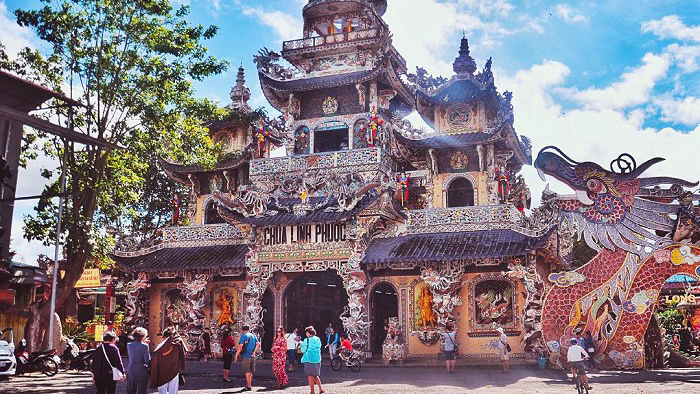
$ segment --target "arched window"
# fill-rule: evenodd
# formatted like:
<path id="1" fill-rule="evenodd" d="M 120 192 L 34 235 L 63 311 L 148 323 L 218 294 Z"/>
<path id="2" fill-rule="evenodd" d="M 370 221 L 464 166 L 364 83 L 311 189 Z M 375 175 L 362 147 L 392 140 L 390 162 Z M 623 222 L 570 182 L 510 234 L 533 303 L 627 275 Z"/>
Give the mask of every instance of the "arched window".
<path id="1" fill-rule="evenodd" d="M 217 210 L 215 202 L 216 201 L 210 200 L 206 206 L 205 215 L 205 219 L 204 224 L 212 224 L 225 223 L 224 219 L 220 216 Z"/>
<path id="2" fill-rule="evenodd" d="M 349 126 L 342 122 L 334 121 L 330 121 L 322 124 L 315 128 L 314 133 L 314 152 L 316 153 L 340 151 L 349 149 Z"/>
<path id="3" fill-rule="evenodd" d="M 474 187 L 468 179 L 461 177 L 454 180 L 449 184 L 447 192 L 447 208 L 456 207 L 474 206 Z"/>

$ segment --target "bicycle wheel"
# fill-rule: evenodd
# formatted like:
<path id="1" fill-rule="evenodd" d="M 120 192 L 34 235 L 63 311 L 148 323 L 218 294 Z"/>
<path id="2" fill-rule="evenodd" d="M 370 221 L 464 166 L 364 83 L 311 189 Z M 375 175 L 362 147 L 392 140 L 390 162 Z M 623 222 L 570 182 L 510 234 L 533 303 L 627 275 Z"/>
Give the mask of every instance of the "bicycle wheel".
<path id="1" fill-rule="evenodd" d="M 359 372 L 361 368 L 361 362 L 357 359 L 350 359 L 348 363 L 348 367 L 349 367 L 351 371 L 355 372 Z"/>
<path id="2" fill-rule="evenodd" d="M 339 371 L 342 367 L 342 361 L 340 357 L 336 357 L 331 360 L 331 368 L 335 371 Z"/>
<path id="3" fill-rule="evenodd" d="M 56 375 L 58 372 L 58 366 L 56 362 L 52 359 L 48 358 L 43 361 L 42 368 L 41 372 L 47 376 L 51 377 L 52 376 Z"/>

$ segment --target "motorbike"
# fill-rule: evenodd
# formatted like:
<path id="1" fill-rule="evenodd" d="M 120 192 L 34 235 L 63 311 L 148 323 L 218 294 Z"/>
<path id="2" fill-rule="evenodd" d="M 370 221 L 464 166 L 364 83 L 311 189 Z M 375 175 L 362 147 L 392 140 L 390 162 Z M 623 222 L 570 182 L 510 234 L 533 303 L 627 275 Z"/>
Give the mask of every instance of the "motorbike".
<path id="1" fill-rule="evenodd" d="M 65 350 L 60 357 L 61 361 L 59 366 L 65 370 L 71 369 L 91 371 L 92 356 L 94 352 L 94 349 L 90 349 L 82 353 L 73 339 L 67 337 L 67 345 Z"/>
<path id="2" fill-rule="evenodd" d="M 15 355 L 17 359 L 17 369 L 16 374 L 19 375 L 27 373 L 40 372 L 48 376 L 55 376 L 58 372 L 58 364 L 57 359 L 60 360 L 56 355 L 56 349 L 46 351 L 34 352 L 29 353 L 26 349 L 26 341 L 24 338 L 20 343 L 15 352 Z"/>

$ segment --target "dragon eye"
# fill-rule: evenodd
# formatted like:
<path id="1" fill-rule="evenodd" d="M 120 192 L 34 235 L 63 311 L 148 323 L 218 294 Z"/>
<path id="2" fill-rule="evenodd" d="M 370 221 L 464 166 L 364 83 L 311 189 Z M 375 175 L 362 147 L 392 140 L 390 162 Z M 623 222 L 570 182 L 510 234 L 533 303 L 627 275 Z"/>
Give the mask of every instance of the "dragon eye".
<path id="1" fill-rule="evenodd" d="M 587 186 L 590 191 L 596 193 L 603 193 L 607 192 L 607 190 L 605 186 L 600 180 L 596 179 L 589 179 L 587 182 Z"/>

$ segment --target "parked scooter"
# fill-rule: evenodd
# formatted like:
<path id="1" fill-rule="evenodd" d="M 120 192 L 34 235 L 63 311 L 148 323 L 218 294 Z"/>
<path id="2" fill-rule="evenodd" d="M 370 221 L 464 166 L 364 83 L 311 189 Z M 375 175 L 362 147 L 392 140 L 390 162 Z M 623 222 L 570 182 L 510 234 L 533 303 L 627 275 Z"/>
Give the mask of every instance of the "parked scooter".
<path id="1" fill-rule="evenodd" d="M 17 375 L 35 372 L 40 372 L 48 376 L 55 376 L 58 372 L 58 364 L 54 357 L 56 357 L 56 350 L 51 350 L 39 352 L 34 352 L 30 353 L 26 350 L 27 346 L 26 339 L 23 339 L 17 347 L 15 354 L 17 361 Z"/>
<path id="2" fill-rule="evenodd" d="M 94 352 L 94 349 L 89 349 L 83 352 L 80 352 L 79 347 L 72 338 L 66 338 L 67 346 L 61 357 L 60 367 L 65 370 L 71 369 L 82 370 L 91 370 L 91 358 Z"/>

